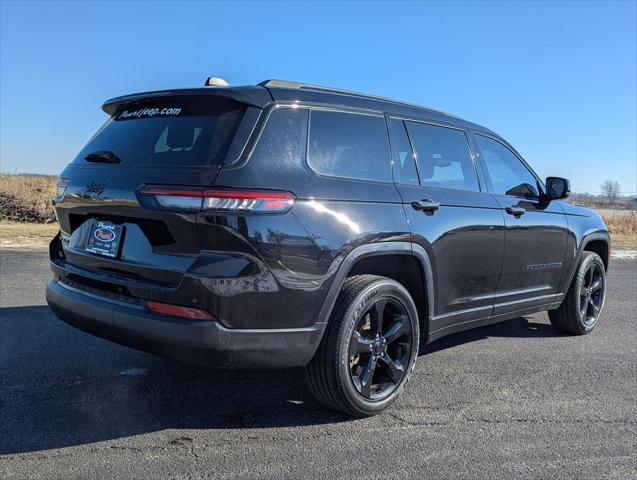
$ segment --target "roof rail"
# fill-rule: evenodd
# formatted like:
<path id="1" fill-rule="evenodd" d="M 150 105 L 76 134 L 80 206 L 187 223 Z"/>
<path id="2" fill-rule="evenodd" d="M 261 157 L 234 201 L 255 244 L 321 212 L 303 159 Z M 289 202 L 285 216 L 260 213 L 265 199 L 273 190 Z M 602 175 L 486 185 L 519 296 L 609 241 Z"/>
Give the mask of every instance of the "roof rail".
<path id="1" fill-rule="evenodd" d="M 258 85 L 264 87 L 313 90 L 314 91 L 340 94 L 389 102 L 395 104 L 420 108 L 432 111 L 448 116 L 461 119 L 459 116 L 444 111 L 431 108 L 420 105 L 392 99 L 384 97 L 347 90 L 304 83 L 284 80 L 271 79 L 260 82 Z"/>

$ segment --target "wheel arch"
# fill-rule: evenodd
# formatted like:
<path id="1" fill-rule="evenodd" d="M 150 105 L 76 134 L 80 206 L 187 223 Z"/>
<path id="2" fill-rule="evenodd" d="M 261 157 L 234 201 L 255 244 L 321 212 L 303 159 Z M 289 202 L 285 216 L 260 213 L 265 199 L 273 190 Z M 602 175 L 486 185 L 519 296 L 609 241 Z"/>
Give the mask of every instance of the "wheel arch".
<path id="1" fill-rule="evenodd" d="M 574 254 L 575 258 L 572 266 L 562 285 L 561 291 L 564 295 L 569 287 L 577 270 L 581 257 L 584 251 L 591 251 L 597 253 L 601 257 L 607 271 L 610 260 L 611 245 L 609 232 L 598 230 L 584 235 L 579 243 L 579 247 Z"/>
<path id="2" fill-rule="evenodd" d="M 579 252 L 580 257 L 583 251 L 592 251 L 600 256 L 604 264 L 606 270 L 608 270 L 610 259 L 610 237 L 606 234 L 599 233 L 589 235 L 582 243 L 580 254 Z"/>
<path id="3" fill-rule="evenodd" d="M 434 282 L 430 257 L 423 247 L 406 242 L 380 242 L 378 243 L 361 245 L 351 250 L 342 261 L 335 275 L 318 315 L 317 321 L 327 324 L 339 293 L 345 280 L 352 275 L 365 274 L 375 274 L 394 279 L 405 286 L 414 300 L 418 310 L 422 338 L 427 339 L 430 320 L 434 311 Z M 415 272 L 419 274 L 417 278 L 412 277 Z"/>

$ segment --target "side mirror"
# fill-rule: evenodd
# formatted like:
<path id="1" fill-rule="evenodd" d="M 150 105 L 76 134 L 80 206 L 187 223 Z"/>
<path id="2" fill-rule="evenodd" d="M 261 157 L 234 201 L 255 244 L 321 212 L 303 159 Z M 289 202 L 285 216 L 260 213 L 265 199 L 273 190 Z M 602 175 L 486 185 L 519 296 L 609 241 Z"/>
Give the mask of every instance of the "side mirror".
<path id="1" fill-rule="evenodd" d="M 550 200 L 557 200 L 567 198 L 570 193 L 570 183 L 568 179 L 557 177 L 546 177 L 546 198 Z"/>

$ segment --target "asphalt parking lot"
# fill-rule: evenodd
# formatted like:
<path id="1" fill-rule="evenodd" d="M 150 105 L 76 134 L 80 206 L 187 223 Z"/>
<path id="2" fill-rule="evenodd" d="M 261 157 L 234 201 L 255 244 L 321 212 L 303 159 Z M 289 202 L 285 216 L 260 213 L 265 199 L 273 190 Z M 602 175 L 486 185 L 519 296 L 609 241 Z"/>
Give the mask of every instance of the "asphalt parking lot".
<path id="1" fill-rule="evenodd" d="M 45 252 L 4 251 L 0 255 L 0 478 L 8 478 L 306 478 L 592 478 L 637 478 L 637 261 L 615 261 L 611 267 L 605 316 L 593 334 L 582 337 L 566 337 L 554 331 L 543 313 L 447 337 L 429 346 L 419 362 L 406 394 L 390 412 L 370 419 L 354 420 L 323 410 L 305 393 L 300 371 L 217 371 L 179 365 L 89 336 L 57 320 L 44 303 L 44 286 L 49 274 Z"/>

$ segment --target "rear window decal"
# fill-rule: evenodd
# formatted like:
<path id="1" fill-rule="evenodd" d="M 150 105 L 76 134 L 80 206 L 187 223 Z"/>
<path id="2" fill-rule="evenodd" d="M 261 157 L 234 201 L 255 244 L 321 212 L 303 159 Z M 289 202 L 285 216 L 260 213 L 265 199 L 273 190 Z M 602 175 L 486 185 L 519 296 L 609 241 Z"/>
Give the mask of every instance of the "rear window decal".
<path id="1" fill-rule="evenodd" d="M 177 116 L 181 114 L 182 108 L 178 107 L 165 107 L 163 108 L 142 108 L 132 111 L 126 110 L 119 114 L 117 120 L 132 118 L 141 118 L 158 116 Z"/>

